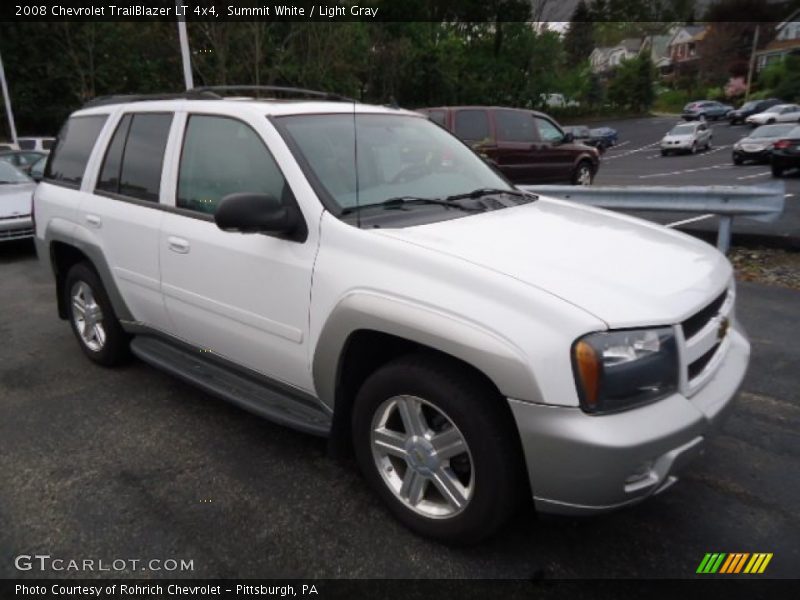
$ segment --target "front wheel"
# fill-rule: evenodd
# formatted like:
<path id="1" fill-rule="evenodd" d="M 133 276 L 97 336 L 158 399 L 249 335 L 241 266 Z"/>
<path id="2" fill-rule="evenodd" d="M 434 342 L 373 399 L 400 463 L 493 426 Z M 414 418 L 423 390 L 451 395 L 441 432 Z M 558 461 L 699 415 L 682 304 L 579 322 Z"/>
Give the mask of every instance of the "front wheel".
<path id="1" fill-rule="evenodd" d="M 587 186 L 591 185 L 593 176 L 591 165 L 586 161 L 581 161 L 575 169 L 572 180 L 573 185 Z"/>
<path id="2" fill-rule="evenodd" d="M 128 338 L 116 317 L 100 278 L 89 264 L 82 262 L 76 264 L 68 271 L 63 289 L 70 323 L 80 346 L 85 355 L 93 361 L 104 366 L 110 366 L 120 363 L 129 356 Z"/>
<path id="3" fill-rule="evenodd" d="M 782 167 L 774 164 L 771 167 L 772 176 L 778 178 L 779 178 L 783 177 L 784 171 Z"/>
<path id="4" fill-rule="evenodd" d="M 446 359 L 422 354 L 399 358 L 380 368 L 365 381 L 355 400 L 352 422 L 355 454 L 364 476 L 398 519 L 417 533 L 446 542 L 467 543 L 478 541 L 497 531 L 510 517 L 519 502 L 524 477 L 513 419 L 496 391 L 471 372 Z"/>

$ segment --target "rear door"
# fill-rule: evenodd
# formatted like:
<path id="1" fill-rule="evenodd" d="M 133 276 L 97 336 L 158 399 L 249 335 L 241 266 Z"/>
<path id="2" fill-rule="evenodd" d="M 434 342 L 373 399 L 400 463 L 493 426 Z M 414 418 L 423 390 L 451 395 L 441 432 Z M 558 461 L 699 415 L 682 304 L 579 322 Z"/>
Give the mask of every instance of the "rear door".
<path id="1" fill-rule="evenodd" d="M 309 227 L 307 238 L 301 241 L 262 234 L 246 234 L 222 231 L 214 222 L 213 214 L 221 199 L 234 192 L 268 193 L 287 204 L 295 202 L 294 192 L 265 141 L 275 145 L 283 143 L 263 115 L 247 120 L 219 114 L 187 114 L 184 118 L 182 147 L 173 153 L 173 210 L 164 214 L 159 243 L 164 297 L 174 335 L 197 347 L 274 379 L 309 391 L 313 390 L 308 363 L 308 328 L 312 270 L 318 240 L 316 227 Z"/>
<path id="2" fill-rule="evenodd" d="M 506 109 L 496 109 L 494 113 L 497 146 L 493 158 L 499 168 L 512 182 L 521 184 L 534 183 L 546 180 L 547 174 L 546 165 L 539 154 L 542 146 L 532 114 L 526 111 Z"/>
<path id="3" fill-rule="evenodd" d="M 142 112 L 120 113 L 111 138 L 106 148 L 97 176 L 93 194 L 85 196 L 80 208 L 83 225 L 92 231 L 101 241 L 103 251 L 117 286 L 135 320 L 155 329 L 166 330 L 168 326 L 164 304 L 161 296 L 158 249 L 159 227 L 164 214 L 161 209 L 163 160 L 174 118 L 173 112 Z"/>

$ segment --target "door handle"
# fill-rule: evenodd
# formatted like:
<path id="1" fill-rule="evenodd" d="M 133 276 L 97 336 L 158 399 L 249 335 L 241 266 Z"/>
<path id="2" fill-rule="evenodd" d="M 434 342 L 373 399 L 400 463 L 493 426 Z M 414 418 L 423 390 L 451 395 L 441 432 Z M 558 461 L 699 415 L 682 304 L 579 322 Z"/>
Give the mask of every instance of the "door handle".
<path id="1" fill-rule="evenodd" d="M 188 253 L 190 250 L 190 245 L 188 241 L 184 239 L 178 237 L 170 236 L 167 240 L 169 249 L 177 253 L 184 254 Z"/>
<path id="2" fill-rule="evenodd" d="M 85 217 L 86 222 L 92 227 L 96 228 L 100 228 L 102 225 L 102 221 L 99 216 L 91 214 L 87 214 Z"/>

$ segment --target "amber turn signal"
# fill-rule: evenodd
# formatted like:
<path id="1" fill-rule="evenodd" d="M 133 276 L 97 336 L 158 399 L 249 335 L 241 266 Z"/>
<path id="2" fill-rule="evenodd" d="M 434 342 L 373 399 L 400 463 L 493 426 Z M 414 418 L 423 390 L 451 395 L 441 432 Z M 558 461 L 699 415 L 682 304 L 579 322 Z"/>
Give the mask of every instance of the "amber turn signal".
<path id="1" fill-rule="evenodd" d="M 601 366 L 600 359 L 595 349 L 588 343 L 584 341 L 579 341 L 574 347 L 574 358 L 583 392 L 584 400 L 588 409 L 593 409 L 597 407 L 600 379 Z"/>

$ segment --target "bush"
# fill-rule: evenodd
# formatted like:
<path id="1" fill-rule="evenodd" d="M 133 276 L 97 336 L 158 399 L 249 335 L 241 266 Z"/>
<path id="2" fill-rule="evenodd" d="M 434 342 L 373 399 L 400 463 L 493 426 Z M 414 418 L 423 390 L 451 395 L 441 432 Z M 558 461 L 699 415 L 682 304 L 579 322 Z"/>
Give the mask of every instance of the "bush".
<path id="1" fill-rule="evenodd" d="M 706 98 L 710 100 L 724 101 L 726 98 L 724 91 L 721 87 L 712 87 L 707 89 L 706 94 Z"/>
<path id="2" fill-rule="evenodd" d="M 667 90 L 658 95 L 655 100 L 654 109 L 658 112 L 673 113 L 677 113 L 681 112 L 684 106 L 690 101 L 690 97 L 686 92 L 678 90 Z"/>

